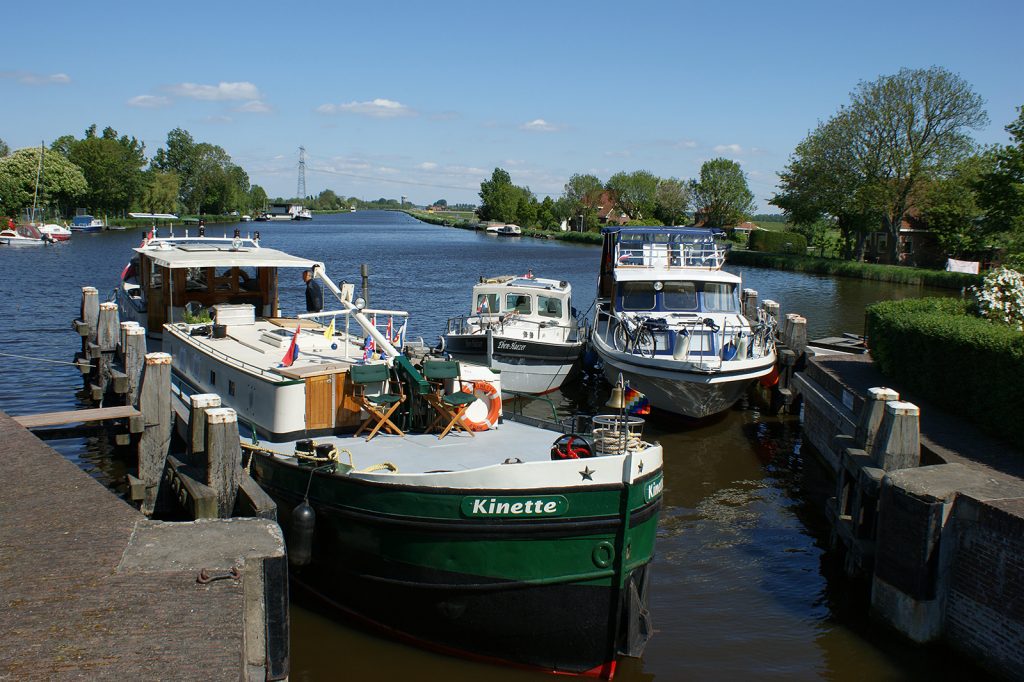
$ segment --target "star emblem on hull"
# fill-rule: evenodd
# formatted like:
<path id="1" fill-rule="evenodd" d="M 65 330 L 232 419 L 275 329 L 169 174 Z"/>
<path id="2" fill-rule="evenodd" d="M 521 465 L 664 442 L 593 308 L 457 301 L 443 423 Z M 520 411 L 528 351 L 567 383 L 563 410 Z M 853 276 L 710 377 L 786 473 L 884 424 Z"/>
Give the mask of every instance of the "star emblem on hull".
<path id="1" fill-rule="evenodd" d="M 597 470 L 591 470 L 587 465 L 583 471 L 579 472 L 582 477 L 582 480 L 593 480 L 592 476 Z"/>

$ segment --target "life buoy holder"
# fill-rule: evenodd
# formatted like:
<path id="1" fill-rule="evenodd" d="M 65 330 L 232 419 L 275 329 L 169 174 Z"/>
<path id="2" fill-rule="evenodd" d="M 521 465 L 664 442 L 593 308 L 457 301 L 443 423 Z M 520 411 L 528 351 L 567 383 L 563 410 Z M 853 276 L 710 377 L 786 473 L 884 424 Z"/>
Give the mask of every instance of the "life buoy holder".
<path id="1" fill-rule="evenodd" d="M 502 402 L 500 394 L 492 384 L 486 381 L 476 381 L 472 382 L 463 382 L 463 391 L 472 394 L 483 393 L 482 398 L 489 402 L 487 417 L 482 421 L 476 421 L 463 417 L 461 423 L 467 429 L 473 431 L 485 431 L 491 429 L 498 423 L 501 413 Z"/>
<path id="2" fill-rule="evenodd" d="M 594 456 L 594 452 L 593 448 L 586 438 L 580 435 L 574 434 L 566 434 L 559 437 L 552 445 L 550 453 L 552 460 L 558 460 L 588 458 Z"/>

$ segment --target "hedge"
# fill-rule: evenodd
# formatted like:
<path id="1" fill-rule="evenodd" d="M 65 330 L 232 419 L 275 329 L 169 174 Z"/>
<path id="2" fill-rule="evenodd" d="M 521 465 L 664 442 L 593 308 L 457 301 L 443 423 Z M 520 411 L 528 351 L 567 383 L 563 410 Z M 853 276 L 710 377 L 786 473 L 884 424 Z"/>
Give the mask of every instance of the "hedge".
<path id="1" fill-rule="evenodd" d="M 1024 335 L 1007 326 L 981 319 L 968 313 L 968 304 L 963 300 L 951 298 L 924 298 L 879 302 L 866 309 L 866 329 L 873 359 L 881 372 L 903 390 L 926 399 L 942 409 L 969 419 L 990 435 L 1004 439 L 1024 450 L 1024 431 L 1020 427 L 1019 411 L 1024 402 Z"/>
<path id="2" fill-rule="evenodd" d="M 792 232 L 779 232 L 763 230 L 755 230 L 750 233 L 748 248 L 753 251 L 780 253 L 806 254 L 807 248 L 807 241 L 803 235 Z"/>
<path id="3" fill-rule="evenodd" d="M 884 265 L 806 256 L 766 253 L 735 249 L 731 249 L 726 256 L 730 264 L 858 278 L 868 280 L 914 285 L 922 285 L 957 290 L 981 284 L 982 276 L 968 273 L 961 273 L 904 266 Z"/>

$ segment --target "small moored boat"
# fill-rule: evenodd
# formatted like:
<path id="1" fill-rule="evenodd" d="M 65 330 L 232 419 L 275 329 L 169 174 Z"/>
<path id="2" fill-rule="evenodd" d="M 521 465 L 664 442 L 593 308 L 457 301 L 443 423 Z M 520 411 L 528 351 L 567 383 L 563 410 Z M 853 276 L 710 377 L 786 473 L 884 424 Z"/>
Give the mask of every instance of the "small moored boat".
<path id="1" fill-rule="evenodd" d="M 443 338 L 443 351 L 458 359 L 479 364 L 501 371 L 503 389 L 540 395 L 559 388 L 578 360 L 585 344 L 584 330 L 572 305 L 572 289 L 569 282 L 535 277 L 529 273 L 521 277 L 507 276 L 483 279 L 473 287 L 471 314 L 449 319 Z"/>
<path id="2" fill-rule="evenodd" d="M 105 229 L 105 223 L 101 220 L 91 215 L 85 214 L 81 214 L 74 217 L 70 226 L 70 230 L 74 232 L 98 232 Z"/>

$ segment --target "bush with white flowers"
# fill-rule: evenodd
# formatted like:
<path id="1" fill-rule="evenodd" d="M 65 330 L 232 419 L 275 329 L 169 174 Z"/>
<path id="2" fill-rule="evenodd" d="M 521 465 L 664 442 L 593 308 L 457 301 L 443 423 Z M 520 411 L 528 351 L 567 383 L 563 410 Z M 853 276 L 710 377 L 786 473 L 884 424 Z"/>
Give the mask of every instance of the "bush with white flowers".
<path id="1" fill-rule="evenodd" d="M 1015 328 L 1019 331 L 1024 331 L 1024 275 L 1013 269 L 1002 267 L 986 275 L 981 286 L 971 288 L 971 292 L 977 301 L 981 314 L 988 319 L 1001 321 Z"/>

